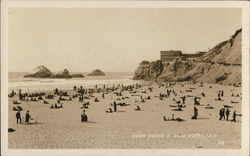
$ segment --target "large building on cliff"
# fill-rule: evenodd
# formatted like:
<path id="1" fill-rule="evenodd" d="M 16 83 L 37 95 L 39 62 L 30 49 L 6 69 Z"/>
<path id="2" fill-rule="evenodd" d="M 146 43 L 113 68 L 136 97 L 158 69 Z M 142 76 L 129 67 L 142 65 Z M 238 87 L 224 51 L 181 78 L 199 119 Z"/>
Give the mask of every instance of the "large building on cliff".
<path id="1" fill-rule="evenodd" d="M 177 50 L 172 50 L 168 51 L 161 51 L 160 54 L 161 52 L 160 58 L 162 63 L 166 63 L 179 60 L 193 59 L 201 56 L 205 54 L 207 52 L 200 52 L 202 51 L 192 54 L 183 54 L 181 51 Z"/>
<path id="2" fill-rule="evenodd" d="M 169 51 L 161 51 L 161 55 L 160 58 L 163 64 L 164 63 L 171 62 L 175 60 L 180 58 L 182 56 L 182 52 L 181 51 L 171 50 Z"/>

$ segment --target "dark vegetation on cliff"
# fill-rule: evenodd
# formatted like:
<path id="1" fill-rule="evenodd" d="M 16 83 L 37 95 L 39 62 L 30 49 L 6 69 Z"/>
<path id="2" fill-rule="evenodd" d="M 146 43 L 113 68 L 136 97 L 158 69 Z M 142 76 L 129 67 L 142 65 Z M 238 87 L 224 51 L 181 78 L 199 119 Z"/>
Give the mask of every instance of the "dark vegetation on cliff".
<path id="1" fill-rule="evenodd" d="M 242 72 L 241 71 L 241 60 L 242 54 L 241 43 L 242 30 L 240 29 L 236 31 L 236 33 L 228 40 L 220 43 L 210 50 L 204 55 L 199 57 L 192 61 L 188 60 L 184 60 L 174 61 L 167 63 L 163 63 L 159 60 L 151 62 L 146 61 L 142 61 L 139 66 L 136 70 L 134 74 L 134 79 L 139 80 L 152 80 L 160 82 L 173 81 L 190 81 L 212 83 L 220 83 L 228 85 L 241 85 Z"/>

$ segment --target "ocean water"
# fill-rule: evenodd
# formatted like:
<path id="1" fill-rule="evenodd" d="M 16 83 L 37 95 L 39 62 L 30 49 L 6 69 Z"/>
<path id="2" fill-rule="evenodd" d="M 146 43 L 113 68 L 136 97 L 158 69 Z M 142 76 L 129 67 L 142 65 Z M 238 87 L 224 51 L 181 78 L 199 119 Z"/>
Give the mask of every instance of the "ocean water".
<path id="1" fill-rule="evenodd" d="M 63 89 L 72 89 L 74 85 L 75 86 L 82 86 L 86 88 L 90 88 L 95 86 L 96 85 L 99 87 L 103 87 L 104 83 L 107 87 L 120 84 L 127 85 L 131 84 L 140 83 L 140 81 L 132 80 L 133 74 L 134 73 L 126 73 L 118 72 L 106 73 L 106 76 L 86 76 L 87 75 L 87 73 L 81 73 L 81 74 L 87 77 L 83 78 L 62 79 L 38 78 L 24 78 L 23 76 L 28 73 L 20 72 L 10 72 L 8 78 L 9 76 L 9 82 L 8 86 L 9 90 L 15 90 L 20 89 L 24 91 L 43 91 L 52 90 L 56 88 Z"/>

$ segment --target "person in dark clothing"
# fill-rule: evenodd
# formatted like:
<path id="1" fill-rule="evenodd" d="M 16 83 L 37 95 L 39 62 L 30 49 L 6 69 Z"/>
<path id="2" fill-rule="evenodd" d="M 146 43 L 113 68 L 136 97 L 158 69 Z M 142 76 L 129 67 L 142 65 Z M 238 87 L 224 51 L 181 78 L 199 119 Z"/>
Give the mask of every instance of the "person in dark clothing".
<path id="1" fill-rule="evenodd" d="M 87 122 L 88 120 L 88 118 L 86 114 L 85 115 L 85 111 L 84 109 L 81 115 L 81 122 Z"/>
<path id="2" fill-rule="evenodd" d="M 221 108 L 219 112 L 220 117 L 219 120 L 220 120 L 224 119 L 225 121 L 225 109 L 223 108 Z"/>
<path id="3" fill-rule="evenodd" d="M 223 108 L 223 111 L 222 116 L 223 114 L 222 119 L 225 120 L 225 108 Z"/>
<path id="4" fill-rule="evenodd" d="M 20 110 L 16 113 L 17 125 L 19 120 L 21 125 L 21 115 Z"/>
<path id="5" fill-rule="evenodd" d="M 185 102 L 186 96 L 183 96 L 182 99 L 182 103 L 185 104 Z"/>
<path id="6" fill-rule="evenodd" d="M 117 105 L 115 101 L 114 103 L 114 112 L 118 111 L 117 110 Z"/>
<path id="7" fill-rule="evenodd" d="M 231 121 L 236 122 L 236 111 L 234 111 L 233 114 L 233 120 Z"/>
<path id="8" fill-rule="evenodd" d="M 226 121 L 228 121 L 228 118 L 230 114 L 230 112 L 229 108 L 227 108 L 226 113 Z"/>
<path id="9" fill-rule="evenodd" d="M 28 110 L 25 117 L 25 122 L 28 123 L 29 123 L 30 117 L 31 117 L 29 113 L 29 110 Z"/>
<path id="10" fill-rule="evenodd" d="M 192 118 L 193 119 L 197 119 L 198 115 L 198 110 L 195 106 L 194 108 L 194 114 Z"/>

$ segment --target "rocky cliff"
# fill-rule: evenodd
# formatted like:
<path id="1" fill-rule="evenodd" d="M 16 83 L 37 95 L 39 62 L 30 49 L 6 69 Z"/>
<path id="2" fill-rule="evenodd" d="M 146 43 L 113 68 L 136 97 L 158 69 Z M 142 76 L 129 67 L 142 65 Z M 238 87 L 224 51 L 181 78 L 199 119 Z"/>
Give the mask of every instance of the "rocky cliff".
<path id="1" fill-rule="evenodd" d="M 72 78 L 72 77 L 76 78 L 80 78 L 85 77 L 81 74 L 73 74 L 71 75 L 67 69 L 65 69 L 61 72 L 55 73 L 55 74 L 51 72 L 48 68 L 42 65 L 37 67 L 28 74 L 26 75 L 24 75 L 24 77 L 39 78 Z"/>
<path id="2" fill-rule="evenodd" d="M 210 50 L 204 55 L 199 57 L 192 61 L 188 60 L 180 60 L 162 64 L 163 63 L 159 60 L 151 62 L 146 61 L 142 61 L 139 66 L 136 70 L 134 74 L 134 79 L 139 80 L 152 80 L 161 82 L 164 81 L 193 81 L 211 83 L 221 83 L 229 85 L 241 85 L 241 59 L 242 53 L 241 44 L 241 40 L 242 32 L 240 28 L 229 40 L 220 43 Z"/>

